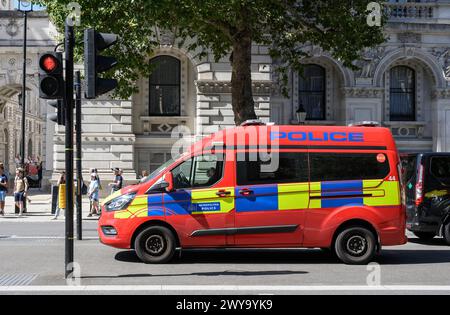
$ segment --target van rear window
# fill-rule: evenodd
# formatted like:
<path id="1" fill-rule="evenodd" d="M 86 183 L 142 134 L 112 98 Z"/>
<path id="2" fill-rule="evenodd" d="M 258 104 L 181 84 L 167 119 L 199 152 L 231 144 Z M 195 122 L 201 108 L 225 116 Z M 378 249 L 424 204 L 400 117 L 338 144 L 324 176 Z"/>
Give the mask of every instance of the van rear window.
<path id="1" fill-rule="evenodd" d="M 308 166 L 307 155 L 306 153 L 282 152 L 273 152 L 272 158 L 266 158 L 262 159 L 259 155 L 246 153 L 245 154 L 239 153 L 237 155 L 237 181 L 238 185 L 253 185 L 262 184 L 285 183 L 308 182 Z"/>
<path id="2" fill-rule="evenodd" d="M 449 179 L 450 177 L 450 157 L 444 156 L 436 156 L 431 158 L 431 172 L 434 177 L 441 179 Z"/>
<path id="3" fill-rule="evenodd" d="M 328 181 L 357 180 L 362 179 L 384 179 L 390 172 L 389 162 L 387 156 L 381 153 L 380 154 L 350 153 L 341 154 L 333 153 L 310 153 L 311 178 L 311 182 Z"/>

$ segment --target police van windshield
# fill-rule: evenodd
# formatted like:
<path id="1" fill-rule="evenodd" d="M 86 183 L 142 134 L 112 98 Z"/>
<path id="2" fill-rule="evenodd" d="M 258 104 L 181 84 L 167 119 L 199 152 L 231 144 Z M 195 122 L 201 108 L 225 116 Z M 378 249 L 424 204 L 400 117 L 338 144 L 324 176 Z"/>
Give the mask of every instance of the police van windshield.
<path id="1" fill-rule="evenodd" d="M 142 183 L 146 183 L 152 180 L 158 176 L 160 174 L 169 166 L 174 163 L 177 158 L 178 160 L 178 157 L 170 159 L 163 164 L 150 174 L 146 179 L 142 181 Z"/>

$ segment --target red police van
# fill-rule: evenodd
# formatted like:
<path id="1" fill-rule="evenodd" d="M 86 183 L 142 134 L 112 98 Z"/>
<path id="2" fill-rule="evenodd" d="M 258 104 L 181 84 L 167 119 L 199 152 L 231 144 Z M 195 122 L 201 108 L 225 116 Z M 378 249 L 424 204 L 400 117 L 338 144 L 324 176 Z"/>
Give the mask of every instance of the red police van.
<path id="1" fill-rule="evenodd" d="M 102 243 L 118 248 L 134 249 L 141 260 L 147 263 L 167 263 L 178 248 L 314 248 L 332 249 L 341 261 L 348 264 L 365 264 L 371 261 L 383 246 L 406 244 L 405 227 L 406 215 L 400 175 L 400 161 L 392 135 L 387 128 L 357 126 L 349 127 L 299 126 L 280 126 L 249 123 L 242 126 L 221 131 L 194 144 L 185 153 L 161 166 L 141 184 L 127 187 L 103 200 L 98 232 Z"/>

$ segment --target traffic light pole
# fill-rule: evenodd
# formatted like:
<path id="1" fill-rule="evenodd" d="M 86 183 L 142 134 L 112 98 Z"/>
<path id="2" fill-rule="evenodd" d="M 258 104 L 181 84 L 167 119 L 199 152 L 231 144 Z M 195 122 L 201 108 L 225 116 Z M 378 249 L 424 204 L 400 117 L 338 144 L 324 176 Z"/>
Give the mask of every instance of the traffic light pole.
<path id="1" fill-rule="evenodd" d="M 23 67 L 22 72 L 23 70 L 22 79 L 23 84 L 22 87 L 22 106 L 21 137 L 21 167 L 25 168 L 25 146 L 26 130 L 25 132 L 26 124 L 26 86 L 27 52 L 27 30 L 28 12 L 24 11 L 24 27 L 23 50 Z M 29 152 L 29 156 L 33 153 Z"/>
<path id="2" fill-rule="evenodd" d="M 81 82 L 81 76 L 80 71 L 76 71 L 75 76 L 76 98 L 76 127 L 75 125 L 76 133 L 76 149 L 77 147 L 76 156 L 77 178 L 77 198 L 76 202 L 77 208 L 77 239 L 82 241 L 82 187 L 83 183 L 82 172 L 82 154 L 81 121 L 82 117 L 81 110 L 81 99 L 82 95 Z"/>
<path id="3" fill-rule="evenodd" d="M 65 100 L 66 110 L 65 143 L 65 156 L 66 178 L 66 197 L 65 230 L 65 278 L 67 279 L 73 275 L 74 267 L 73 263 L 74 261 L 74 210 L 74 181 L 73 160 L 74 156 L 73 151 L 73 112 L 74 70 L 74 27 L 69 25 L 66 21 L 65 30 Z"/>

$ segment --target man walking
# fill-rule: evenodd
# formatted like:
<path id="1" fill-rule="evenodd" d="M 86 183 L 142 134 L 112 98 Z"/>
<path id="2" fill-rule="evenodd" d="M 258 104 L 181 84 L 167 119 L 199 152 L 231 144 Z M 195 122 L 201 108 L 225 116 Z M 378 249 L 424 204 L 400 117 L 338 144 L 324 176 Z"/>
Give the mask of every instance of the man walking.
<path id="1" fill-rule="evenodd" d="M 114 172 L 115 177 L 114 182 L 110 183 L 109 186 L 111 186 L 111 194 L 122 189 L 123 185 L 123 178 L 121 175 L 121 171 L 119 168 L 115 168 L 111 170 L 115 171 Z"/>
<path id="2" fill-rule="evenodd" d="M 4 168 L 4 166 L 1 162 L 0 165 L 0 215 L 3 216 L 4 216 L 5 202 L 7 192 L 8 184 L 8 178 L 5 173 Z"/>

